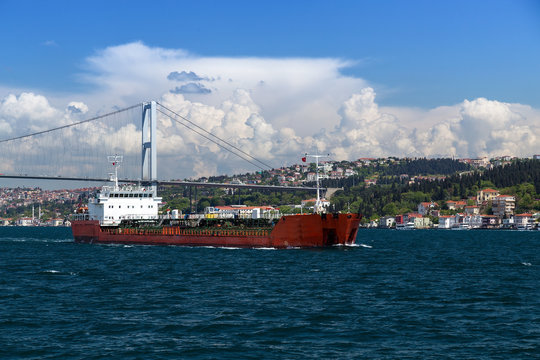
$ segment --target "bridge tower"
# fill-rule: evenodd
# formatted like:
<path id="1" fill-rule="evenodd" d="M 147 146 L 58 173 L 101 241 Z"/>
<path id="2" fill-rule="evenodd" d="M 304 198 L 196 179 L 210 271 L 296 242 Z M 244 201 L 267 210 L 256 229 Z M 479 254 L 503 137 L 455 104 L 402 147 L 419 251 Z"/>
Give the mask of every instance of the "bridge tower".
<path id="1" fill-rule="evenodd" d="M 157 117 L 156 102 L 152 101 L 147 103 L 143 103 L 142 120 L 142 169 L 141 180 L 144 182 L 150 182 L 154 198 L 157 195 L 157 152 L 156 148 L 157 144 L 156 139 L 156 129 Z"/>

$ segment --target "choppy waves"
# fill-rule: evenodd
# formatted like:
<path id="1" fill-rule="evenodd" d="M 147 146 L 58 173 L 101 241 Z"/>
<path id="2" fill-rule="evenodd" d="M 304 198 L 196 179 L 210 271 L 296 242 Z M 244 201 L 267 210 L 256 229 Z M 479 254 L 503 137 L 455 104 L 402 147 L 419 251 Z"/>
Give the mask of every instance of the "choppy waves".
<path id="1" fill-rule="evenodd" d="M 370 230 L 360 231 L 357 246 L 327 249 L 263 251 L 259 250 L 175 247 L 87 245 L 64 241 L 66 234 L 2 234 L 0 241 L 0 322 L 1 356 L 15 358 L 172 358 L 214 359 L 305 358 L 341 359 L 346 358 L 411 359 L 469 358 L 482 359 L 532 358 L 536 356 L 540 327 L 538 287 L 539 267 L 538 234 L 491 232 L 404 232 Z"/>

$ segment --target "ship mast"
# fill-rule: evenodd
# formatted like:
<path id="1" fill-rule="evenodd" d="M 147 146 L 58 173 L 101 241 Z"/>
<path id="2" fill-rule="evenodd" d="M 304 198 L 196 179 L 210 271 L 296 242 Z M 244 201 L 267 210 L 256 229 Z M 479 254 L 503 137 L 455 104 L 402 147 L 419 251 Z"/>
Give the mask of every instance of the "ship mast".
<path id="1" fill-rule="evenodd" d="M 114 191 L 118 191 L 119 190 L 118 179 L 118 168 L 123 160 L 123 156 L 119 155 L 115 155 L 113 156 L 108 156 L 108 162 L 111 163 L 114 168 L 114 173 L 109 173 L 110 180 L 114 182 Z"/>
<path id="2" fill-rule="evenodd" d="M 311 157 L 315 158 L 316 162 L 316 177 L 317 197 L 316 202 L 314 208 L 314 213 L 321 213 L 323 212 L 323 208 L 322 203 L 320 198 L 320 194 L 319 173 L 319 158 L 325 157 L 329 157 L 329 153 L 328 155 L 313 155 L 305 153 L 303 161 L 304 159 L 308 158 L 306 157 Z"/>

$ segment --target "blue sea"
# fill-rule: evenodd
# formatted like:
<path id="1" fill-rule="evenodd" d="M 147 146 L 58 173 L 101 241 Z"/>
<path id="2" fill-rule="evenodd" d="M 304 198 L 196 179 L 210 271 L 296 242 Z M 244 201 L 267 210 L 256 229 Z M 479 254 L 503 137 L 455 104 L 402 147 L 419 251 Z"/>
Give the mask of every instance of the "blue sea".
<path id="1" fill-rule="evenodd" d="M 325 249 L 271 250 L 74 244 L 69 228 L 0 228 L 0 359 L 411 359 L 527 359 L 540 358 L 540 232 L 492 231 L 424 231 L 360 230 L 356 246 Z"/>

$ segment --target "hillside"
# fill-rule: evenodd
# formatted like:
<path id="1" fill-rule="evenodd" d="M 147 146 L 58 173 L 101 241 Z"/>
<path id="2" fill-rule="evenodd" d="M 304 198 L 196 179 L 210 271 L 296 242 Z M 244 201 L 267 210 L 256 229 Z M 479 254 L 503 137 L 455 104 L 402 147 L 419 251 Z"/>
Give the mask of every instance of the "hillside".
<path id="1" fill-rule="evenodd" d="M 417 207 L 420 202 L 436 201 L 442 204 L 447 200 L 458 200 L 476 196 L 477 191 L 487 187 L 496 188 L 503 194 L 516 196 L 516 212 L 527 212 L 540 210 L 540 201 L 538 200 L 540 191 L 540 160 L 520 159 L 503 166 L 499 166 L 489 170 L 481 170 L 463 173 L 457 173 L 437 179 L 426 179 L 418 178 L 413 180 L 400 178 L 396 176 L 387 178 L 373 186 L 353 185 L 349 182 L 343 182 L 344 190 L 336 194 L 332 202 L 338 210 L 350 207 L 351 211 L 358 211 L 364 214 L 367 219 L 384 215 L 391 215 L 416 211 Z"/>

